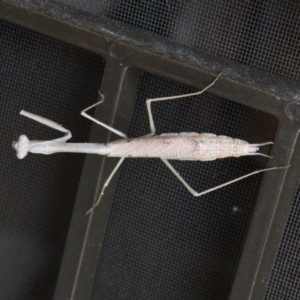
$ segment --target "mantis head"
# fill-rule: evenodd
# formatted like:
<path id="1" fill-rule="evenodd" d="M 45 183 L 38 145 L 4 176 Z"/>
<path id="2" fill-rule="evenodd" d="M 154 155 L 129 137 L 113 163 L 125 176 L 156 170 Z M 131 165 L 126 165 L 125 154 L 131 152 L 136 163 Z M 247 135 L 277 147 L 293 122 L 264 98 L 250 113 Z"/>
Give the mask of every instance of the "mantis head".
<path id="1" fill-rule="evenodd" d="M 16 154 L 19 159 L 23 159 L 27 154 L 29 150 L 29 140 L 26 135 L 21 135 L 18 140 L 13 142 L 12 145 L 13 148 L 16 152 Z"/>

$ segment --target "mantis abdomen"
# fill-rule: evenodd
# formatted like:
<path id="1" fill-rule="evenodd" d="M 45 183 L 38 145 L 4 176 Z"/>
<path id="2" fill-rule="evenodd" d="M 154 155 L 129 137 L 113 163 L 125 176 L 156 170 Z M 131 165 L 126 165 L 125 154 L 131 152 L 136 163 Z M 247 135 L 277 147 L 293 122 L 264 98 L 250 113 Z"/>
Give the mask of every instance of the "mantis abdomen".
<path id="1" fill-rule="evenodd" d="M 256 155 L 260 145 L 266 145 L 264 144 L 250 144 L 243 140 L 233 138 L 225 136 L 218 136 L 214 134 L 206 133 L 199 134 L 197 133 L 170 133 L 161 135 L 118 140 L 107 144 L 109 157 L 138 157 L 153 158 L 155 157 L 173 160 L 191 160 L 208 161 L 228 157 L 236 157 L 248 155 Z"/>

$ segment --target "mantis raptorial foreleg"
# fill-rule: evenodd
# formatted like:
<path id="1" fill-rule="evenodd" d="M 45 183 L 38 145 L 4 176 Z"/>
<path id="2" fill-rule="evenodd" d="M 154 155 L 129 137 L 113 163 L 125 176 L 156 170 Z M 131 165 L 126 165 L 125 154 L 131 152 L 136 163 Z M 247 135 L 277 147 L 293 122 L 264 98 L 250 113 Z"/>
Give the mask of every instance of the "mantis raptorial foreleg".
<path id="1" fill-rule="evenodd" d="M 53 139 L 52 142 L 64 143 L 68 140 L 72 138 L 72 135 L 70 131 L 59 124 L 55 122 L 45 118 L 31 113 L 23 110 L 19 113 L 22 115 L 37 122 L 45 125 L 51 128 L 59 131 L 65 133 L 65 136 L 61 138 Z"/>

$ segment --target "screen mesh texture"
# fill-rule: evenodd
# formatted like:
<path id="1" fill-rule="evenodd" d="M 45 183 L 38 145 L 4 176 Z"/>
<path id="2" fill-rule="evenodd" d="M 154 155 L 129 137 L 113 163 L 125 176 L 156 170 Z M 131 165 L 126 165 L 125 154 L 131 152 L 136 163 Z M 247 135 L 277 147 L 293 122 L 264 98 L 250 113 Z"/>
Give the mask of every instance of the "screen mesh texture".
<path id="1" fill-rule="evenodd" d="M 252 66 L 291 80 L 299 81 L 299 64 L 300 4 L 296 1 L 234 1 L 228 2 L 218 1 L 177 1 L 148 1 L 132 0 L 126 1 L 63 0 L 58 1 L 73 6 L 79 9 L 103 16 L 155 34 L 163 36 L 177 43 L 208 52 L 248 66 Z M 290 233 L 297 233 L 299 221 L 299 214 L 293 209 L 287 225 L 268 289 L 266 299 L 298 299 L 299 287 L 297 280 L 299 272 L 297 256 L 298 250 L 294 243 L 295 235 Z M 174 187 L 170 188 L 168 184 L 164 184 L 165 177 L 157 176 L 157 167 L 166 168 L 157 160 L 155 170 L 151 171 L 146 166 L 151 162 L 143 161 L 127 161 L 119 177 L 123 179 L 127 164 L 141 164 L 140 171 L 147 173 L 147 178 L 142 183 L 145 187 L 149 187 L 148 172 L 152 179 L 157 177 L 156 182 L 162 185 L 163 190 L 174 191 Z M 216 167 L 220 164 L 228 164 L 224 161 L 198 164 L 196 168 L 202 171 L 209 165 L 213 165 L 219 171 L 229 172 L 229 166 Z M 208 182 L 206 177 L 198 180 L 186 170 L 185 177 L 191 184 L 200 189 L 199 182 Z M 226 132 L 220 131 L 216 128 L 207 128 L 208 132 L 227 134 L 232 136 L 239 135 L 233 128 L 224 126 Z M 249 141 L 255 141 L 256 133 L 269 130 L 265 128 L 252 133 L 250 129 L 245 129 Z M 149 133 L 147 120 L 143 118 L 145 126 L 141 126 L 142 116 L 135 125 L 139 128 L 143 128 L 142 134 Z M 222 291 L 227 295 L 232 279 L 229 275 L 226 286 Z M 238 115 L 227 109 L 227 123 L 234 114 L 236 120 Z M 172 122 L 170 131 L 186 131 L 180 127 L 176 128 Z M 135 170 L 132 175 L 133 183 L 140 177 Z M 183 191 L 184 189 L 174 177 L 174 185 Z M 297 206 L 298 193 L 295 193 L 293 208 Z M 264 117 L 256 124 L 269 124 Z M 164 91 L 158 88 L 158 92 L 155 96 L 162 96 Z M 103 288 L 95 283 L 94 296 L 97 290 Z M 116 196 L 116 200 L 122 190 L 119 185 Z M 140 135 L 131 128 L 130 135 Z M 239 206 L 232 206 L 236 212 L 240 212 Z M 251 214 L 251 208 L 246 217 L 246 224 Z M 154 184 L 153 189 L 158 193 L 159 187 Z M 180 170 L 182 163 L 173 164 Z M 193 164 L 188 162 L 187 169 L 193 168 Z M 225 189 L 237 189 L 236 184 Z M 253 125 L 254 121 L 250 118 L 246 121 Z M 170 89 L 165 95 L 170 95 L 174 90 Z M 103 254 L 99 264 L 103 263 L 105 254 Z M 100 269 L 96 279 L 101 280 Z M 244 236 L 237 242 L 242 245 Z M 116 242 L 113 249 L 120 249 Z M 110 221 L 108 228 L 108 233 L 112 226 Z M 236 166 L 237 161 L 233 160 L 232 165 Z M 148 96 L 144 95 L 143 103 Z M 248 189 L 246 185 L 241 190 Z M 167 132 L 167 128 L 160 132 Z M 166 175 L 170 172 L 165 169 Z M 137 189 L 138 184 L 132 188 Z M 254 193 L 250 187 L 249 192 Z M 210 210 L 216 210 L 216 206 Z M 124 291 L 124 285 L 120 285 Z M 236 177 L 237 173 L 231 176 Z M 237 258 L 233 265 L 236 265 Z"/>
<path id="2" fill-rule="evenodd" d="M 261 177 L 256 176 L 198 198 L 193 197 L 159 159 L 133 159 L 127 158 L 121 170 L 119 180 L 99 260 L 98 267 L 91 299 L 226 299 L 229 295 L 253 211 Z M 184 132 L 209 132 L 249 139 L 254 142 L 252 135 L 260 127 L 261 136 L 257 137 L 261 141 L 271 140 L 276 128 L 277 122 L 272 116 L 206 93 L 202 96 L 189 99 L 157 103 L 152 104 L 157 133 Z M 253 157 L 233 158 L 209 162 L 185 162 L 171 161 L 172 165 L 198 192 L 265 166 L 266 158 L 251 156 Z M 143 136 L 149 132 L 145 99 L 195 92 L 196 90 L 166 79 L 146 73 L 141 78 L 138 90 L 138 97 L 129 131 L 129 137 Z"/>
<path id="3" fill-rule="evenodd" d="M 208 52 L 243 64 L 261 69 L 273 74 L 299 82 L 300 72 L 299 48 L 300 24 L 300 4 L 296 1 L 233 1 L 229 2 L 217 1 L 175 1 L 105 1 L 94 3 L 93 12 L 130 25 L 143 30 L 163 36 L 175 42 Z M 266 299 L 298 299 L 300 289 L 298 279 L 300 274 L 298 266 L 296 241 L 291 233 L 297 233 L 300 215 L 292 212 L 281 243 L 280 252 L 275 264 L 267 292 Z M 80 2 L 82 8 L 88 10 L 84 2 Z M 297 206 L 297 199 L 295 195 L 293 207 Z M 230 115 L 237 115 L 229 111 Z"/>
<path id="4" fill-rule="evenodd" d="M 4 21 L 0 20 L 0 90 L 1 154 L 0 191 L 1 199 L 0 222 L 0 299 L 52 299 L 62 256 L 73 205 L 84 159 L 83 155 L 68 155 L 60 154 L 47 156 L 30 154 L 23 160 L 18 160 L 11 146 L 13 140 L 17 139 L 20 134 L 26 134 L 31 139 L 47 140 L 61 136 L 62 134 L 18 114 L 22 109 L 41 115 L 62 124 L 73 132 L 73 141 L 87 141 L 91 124 L 80 116 L 79 112 L 97 99 L 97 91 L 100 85 L 104 61 L 96 55 Z"/>
<path id="5" fill-rule="evenodd" d="M 265 298 L 267 300 L 294 299 L 300 299 L 300 289 L 299 276 L 300 278 L 299 263 L 300 247 L 299 243 L 300 237 L 300 185 L 298 185 L 294 198 L 289 217 L 277 256 L 270 281 Z"/>
<path id="6" fill-rule="evenodd" d="M 148 1 L 134 0 L 124 1 L 120 0 L 106 1 L 99 1 L 61 0 L 61 2 L 91 13 L 101 15 L 125 23 L 134 27 L 163 36 L 177 43 L 189 46 L 195 49 L 199 49 L 250 66 L 256 67 L 277 75 L 294 80 L 299 80 L 300 72 L 299 52 L 300 4 L 296 1 L 208 1 L 204 0 L 198 1 L 193 0 L 181 1 L 177 0 L 159 1 Z"/>

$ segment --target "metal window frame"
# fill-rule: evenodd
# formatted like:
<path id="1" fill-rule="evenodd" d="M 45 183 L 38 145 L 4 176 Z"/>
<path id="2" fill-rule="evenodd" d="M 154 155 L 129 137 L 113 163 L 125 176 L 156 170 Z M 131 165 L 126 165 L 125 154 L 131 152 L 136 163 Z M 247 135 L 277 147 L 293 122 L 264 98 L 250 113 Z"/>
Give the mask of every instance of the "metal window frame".
<path id="1" fill-rule="evenodd" d="M 101 90 L 109 99 L 114 99 L 110 107 L 100 107 L 102 120 L 124 130 L 128 128 L 133 107 L 138 80 L 142 71 L 147 71 L 199 89 L 203 88 L 221 70 L 223 75 L 218 84 L 211 89 L 211 93 L 273 115 L 278 119 L 278 126 L 271 155 L 274 156 L 273 165 L 292 165 L 289 169 L 281 173 L 271 172 L 265 175 L 262 184 L 235 280 L 229 299 L 260 299 L 264 297 L 287 219 L 300 173 L 298 166 L 300 162 L 299 127 L 299 100 L 297 84 L 257 69 L 252 68 L 183 46 L 175 45 L 169 40 L 124 25 L 104 18 L 99 18 L 68 7 L 68 14 L 62 14 L 62 10 L 58 9 L 58 4 L 20 1 L 8 1 L 0 0 L 0 18 L 42 33 L 83 48 L 98 54 L 105 59 L 105 67 Z M 114 162 L 101 158 L 93 159 L 87 156 L 82 173 L 82 177 L 78 192 L 54 299 L 85 299 L 91 292 L 95 271 L 111 203 L 115 182 L 110 185 L 105 195 L 101 209 L 88 217 L 82 213 L 90 206 L 98 188 L 113 168 Z M 90 135 L 93 140 L 97 139 L 94 127 Z M 107 132 L 106 141 L 111 136 Z M 96 116 L 100 114 L 97 109 Z"/>

